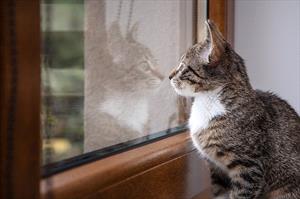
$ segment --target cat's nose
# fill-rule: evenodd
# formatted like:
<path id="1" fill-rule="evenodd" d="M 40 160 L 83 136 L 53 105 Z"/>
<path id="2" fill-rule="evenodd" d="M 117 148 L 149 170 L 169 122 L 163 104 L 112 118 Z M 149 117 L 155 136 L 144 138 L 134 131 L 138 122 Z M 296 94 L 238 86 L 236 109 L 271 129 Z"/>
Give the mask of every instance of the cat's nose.
<path id="1" fill-rule="evenodd" d="M 169 76 L 170 81 L 176 74 L 176 70 L 173 70 Z"/>

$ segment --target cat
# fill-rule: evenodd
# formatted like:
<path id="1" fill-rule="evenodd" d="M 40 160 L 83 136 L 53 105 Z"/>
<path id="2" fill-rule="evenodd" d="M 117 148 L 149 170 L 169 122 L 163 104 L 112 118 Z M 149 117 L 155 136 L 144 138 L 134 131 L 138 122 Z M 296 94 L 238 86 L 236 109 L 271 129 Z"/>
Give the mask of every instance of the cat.
<path id="1" fill-rule="evenodd" d="M 122 34 L 118 22 L 113 22 L 110 27 L 107 33 L 108 42 L 107 43 L 109 53 L 104 56 L 104 61 L 100 63 L 102 69 L 99 75 L 93 83 L 97 88 L 90 88 L 90 92 L 86 91 L 90 101 L 86 102 L 87 106 L 92 106 L 85 113 L 86 120 L 85 147 L 85 151 L 92 151 L 147 135 L 148 131 L 149 115 L 148 99 L 159 87 L 165 77 L 158 71 L 156 61 L 148 47 L 137 41 L 138 23 L 134 24 L 125 37 Z"/>
<path id="2" fill-rule="evenodd" d="M 207 34 L 204 40 L 188 49 L 181 59 L 178 67 L 169 76 L 172 86 L 179 95 L 194 98 L 189 121 L 190 135 L 194 145 L 206 161 L 210 168 L 213 194 L 214 198 L 247 199 L 259 199 L 264 198 L 273 199 L 300 199 L 300 118 L 289 104 L 272 93 L 255 90 L 251 87 L 243 59 L 235 52 L 212 21 L 208 20 L 206 24 Z"/>

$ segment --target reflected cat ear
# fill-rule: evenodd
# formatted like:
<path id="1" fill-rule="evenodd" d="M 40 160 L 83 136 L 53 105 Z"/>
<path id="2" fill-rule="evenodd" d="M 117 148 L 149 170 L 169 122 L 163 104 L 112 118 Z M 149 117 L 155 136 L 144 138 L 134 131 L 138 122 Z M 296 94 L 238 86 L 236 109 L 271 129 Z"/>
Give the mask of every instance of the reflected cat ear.
<path id="1" fill-rule="evenodd" d="M 128 32 L 127 35 L 126 39 L 127 38 L 129 42 L 135 42 L 137 40 L 138 30 L 139 23 L 137 21 Z"/>
<path id="2" fill-rule="evenodd" d="M 208 58 L 208 62 L 217 62 L 225 51 L 225 46 L 226 48 L 227 43 L 221 33 L 217 27 L 211 20 L 208 20 L 205 22 L 207 30 L 206 43 L 209 50 L 207 60 Z"/>
<path id="3" fill-rule="evenodd" d="M 110 44 L 112 45 L 116 45 L 120 43 L 123 39 L 119 23 L 117 22 L 113 22 L 110 27 L 108 33 L 108 39 Z"/>
<path id="4" fill-rule="evenodd" d="M 117 62 L 119 61 L 121 52 L 123 48 L 122 47 L 124 44 L 124 39 L 122 35 L 119 23 L 115 21 L 115 22 L 112 23 L 110 27 L 107 35 L 108 39 L 108 47 L 112 56 L 114 57 L 115 62 Z"/>

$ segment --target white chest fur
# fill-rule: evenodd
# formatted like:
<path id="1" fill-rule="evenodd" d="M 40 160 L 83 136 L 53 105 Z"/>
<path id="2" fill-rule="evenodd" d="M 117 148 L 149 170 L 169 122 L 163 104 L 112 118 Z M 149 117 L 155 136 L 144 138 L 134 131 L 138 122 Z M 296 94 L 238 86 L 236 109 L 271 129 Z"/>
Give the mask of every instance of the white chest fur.
<path id="1" fill-rule="evenodd" d="M 201 131 L 207 128 L 209 124 L 209 123 L 213 118 L 217 116 L 222 115 L 226 112 L 225 108 L 221 103 L 219 99 L 219 93 L 220 89 L 215 89 L 217 90 L 206 92 L 204 92 L 195 97 L 194 103 L 193 103 L 189 120 L 189 125 L 191 136 L 193 143 L 195 146 L 203 156 L 207 156 L 206 155 L 203 151 L 198 138 Z"/>
<path id="2" fill-rule="evenodd" d="M 122 125 L 130 128 L 141 133 L 143 133 L 144 127 L 148 120 L 148 106 L 147 99 L 145 98 L 141 98 L 135 99 L 132 97 L 127 97 L 120 95 L 115 95 L 107 98 L 101 105 L 101 111 L 106 113 L 112 116 Z"/>

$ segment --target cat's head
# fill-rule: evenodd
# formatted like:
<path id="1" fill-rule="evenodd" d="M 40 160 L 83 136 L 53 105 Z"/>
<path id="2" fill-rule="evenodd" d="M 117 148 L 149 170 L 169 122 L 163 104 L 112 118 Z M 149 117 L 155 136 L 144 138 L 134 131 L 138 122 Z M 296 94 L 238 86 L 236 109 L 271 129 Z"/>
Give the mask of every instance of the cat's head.
<path id="1" fill-rule="evenodd" d="M 148 47 L 137 40 L 138 24 L 134 24 L 125 36 L 123 36 L 120 29 L 120 25 L 116 22 L 113 22 L 110 28 L 108 36 L 110 54 L 111 54 L 113 62 L 113 68 L 115 79 L 118 79 L 122 84 L 123 90 L 131 91 L 152 90 L 158 88 L 164 77 L 158 70 L 158 65 L 153 55 Z"/>
<path id="2" fill-rule="evenodd" d="M 248 79 L 242 58 L 240 58 L 238 54 L 234 52 L 230 45 L 223 37 L 221 33 L 212 21 L 208 20 L 206 23 L 206 36 L 205 40 L 195 45 L 188 49 L 181 59 L 178 67 L 170 74 L 169 78 L 176 92 L 180 95 L 191 97 L 195 97 L 203 92 L 213 90 L 224 87 L 226 84 L 235 83 L 248 85 Z"/>

